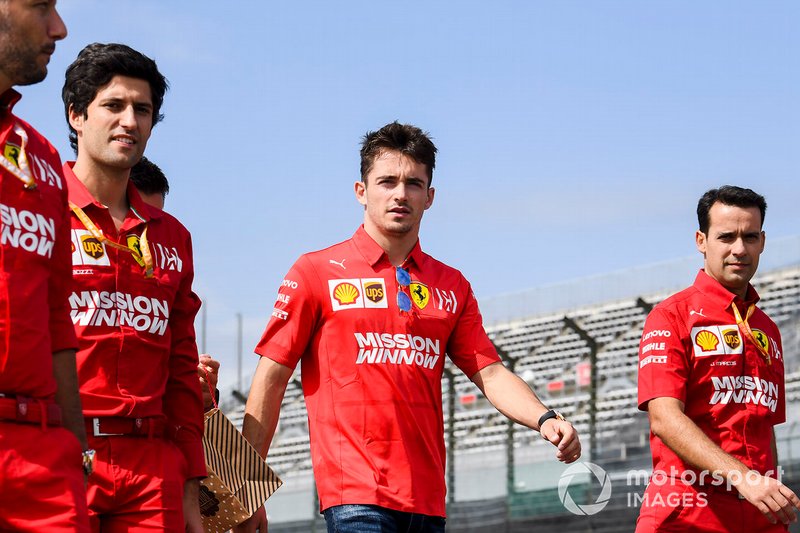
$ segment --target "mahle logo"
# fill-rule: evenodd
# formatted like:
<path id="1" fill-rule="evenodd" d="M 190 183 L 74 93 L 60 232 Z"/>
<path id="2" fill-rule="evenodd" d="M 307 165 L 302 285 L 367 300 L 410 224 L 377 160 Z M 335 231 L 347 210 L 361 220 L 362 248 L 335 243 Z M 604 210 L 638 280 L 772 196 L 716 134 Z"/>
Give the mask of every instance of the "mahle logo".
<path id="1" fill-rule="evenodd" d="M 604 469 L 597 465 L 589 462 L 575 464 L 566 469 L 559 479 L 558 488 L 559 498 L 566 509 L 570 512 L 576 515 L 589 516 L 596 514 L 603 510 L 609 502 L 612 490 L 612 486 L 610 478 L 604 470 Z M 594 503 L 581 505 L 577 504 L 567 490 L 576 476 L 584 477 L 588 474 L 598 480 L 602 487 L 599 494 Z"/>

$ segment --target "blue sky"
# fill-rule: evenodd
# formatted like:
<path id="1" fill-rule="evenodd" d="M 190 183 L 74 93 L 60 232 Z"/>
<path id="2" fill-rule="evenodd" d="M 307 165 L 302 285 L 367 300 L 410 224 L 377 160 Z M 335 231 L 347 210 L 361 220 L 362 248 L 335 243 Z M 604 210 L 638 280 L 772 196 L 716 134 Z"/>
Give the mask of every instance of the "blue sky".
<path id="1" fill-rule="evenodd" d="M 60 95 L 64 69 L 89 42 L 124 42 L 154 58 L 172 85 L 163 109 L 167 119 L 157 126 L 145 153 L 168 173 L 172 189 L 166 205 L 193 232 L 197 273 L 195 288 L 208 305 L 207 349 L 223 361 L 223 383 L 235 381 L 235 313 L 243 313 L 246 374 L 255 366 L 256 356 L 250 355 L 271 311 L 278 283 L 299 254 L 349 238 L 363 217 L 351 186 L 358 177 L 358 144 L 363 134 L 393 120 L 413 123 L 429 131 L 440 149 L 435 176 L 436 202 L 423 221 L 422 244 L 426 251 L 464 271 L 479 298 L 693 254 L 696 199 L 707 189 L 727 182 L 750 187 L 766 195 L 769 207 L 765 228 L 769 238 L 799 234 L 797 207 L 800 196 L 800 67 L 795 55 L 800 46 L 800 4 L 788 1 L 614 1 L 306 2 L 150 0 L 62 0 L 58 5 L 71 33 L 58 47 L 46 82 L 26 89 L 18 111 L 52 140 L 66 160 L 71 158 Z"/>

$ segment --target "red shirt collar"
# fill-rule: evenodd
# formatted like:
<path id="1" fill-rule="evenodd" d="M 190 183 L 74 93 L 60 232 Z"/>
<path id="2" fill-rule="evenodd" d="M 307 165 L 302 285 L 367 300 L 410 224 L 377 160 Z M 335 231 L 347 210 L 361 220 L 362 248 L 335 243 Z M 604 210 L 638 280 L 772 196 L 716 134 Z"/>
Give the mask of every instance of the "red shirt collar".
<path id="1" fill-rule="evenodd" d="M 83 209 L 90 205 L 94 205 L 105 210 L 105 207 L 93 197 L 84 184 L 77 178 L 72 169 L 75 162 L 71 161 L 65 163 L 63 167 L 64 174 L 68 185 L 69 201 Z M 127 196 L 131 209 L 136 217 L 146 222 L 153 218 L 157 218 L 161 216 L 161 212 L 147 205 L 142 199 L 138 191 L 129 179 L 127 186 Z"/>
<path id="2" fill-rule="evenodd" d="M 362 224 L 351 238 L 354 244 L 369 265 L 373 267 L 383 258 L 388 262 L 388 256 L 378 243 L 366 232 Z M 423 268 L 425 255 L 422 250 L 418 239 L 405 262 L 406 266 L 411 261 L 419 268 Z"/>
<path id="3" fill-rule="evenodd" d="M 21 94 L 12 88 L 7 90 L 0 95 L 0 116 L 10 115 L 15 105 L 21 98 Z"/>
<path id="4" fill-rule="evenodd" d="M 741 307 L 745 307 L 758 302 L 760 297 L 753 286 L 749 284 L 746 293 L 746 297 L 744 301 L 740 298 L 732 293 L 718 282 L 718 281 L 710 276 L 701 268 L 694 282 L 694 287 L 704 294 L 720 302 L 726 310 L 734 300 Z"/>

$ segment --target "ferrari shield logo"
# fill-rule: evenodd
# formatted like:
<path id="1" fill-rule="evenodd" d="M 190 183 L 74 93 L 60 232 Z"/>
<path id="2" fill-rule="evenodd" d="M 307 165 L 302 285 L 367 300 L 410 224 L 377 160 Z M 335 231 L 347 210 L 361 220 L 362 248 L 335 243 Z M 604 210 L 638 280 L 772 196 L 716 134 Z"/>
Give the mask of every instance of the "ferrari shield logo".
<path id="1" fill-rule="evenodd" d="M 7 160 L 16 166 L 19 167 L 18 159 L 20 151 L 19 147 L 10 143 L 5 145 L 3 155 Z"/>
<path id="2" fill-rule="evenodd" d="M 132 255 L 135 260 L 141 267 L 145 266 L 144 262 L 142 258 L 140 243 L 140 239 L 136 234 L 131 234 L 126 237 L 128 248 L 134 252 Z"/>
<path id="3" fill-rule="evenodd" d="M 760 346 L 763 350 L 768 351 L 769 347 L 769 339 L 767 335 L 762 331 L 758 329 L 752 329 L 754 339 Z"/>
<path id="4" fill-rule="evenodd" d="M 409 287 L 412 300 L 419 309 L 424 309 L 427 305 L 430 299 L 430 293 L 428 287 L 422 283 L 412 282 Z"/>

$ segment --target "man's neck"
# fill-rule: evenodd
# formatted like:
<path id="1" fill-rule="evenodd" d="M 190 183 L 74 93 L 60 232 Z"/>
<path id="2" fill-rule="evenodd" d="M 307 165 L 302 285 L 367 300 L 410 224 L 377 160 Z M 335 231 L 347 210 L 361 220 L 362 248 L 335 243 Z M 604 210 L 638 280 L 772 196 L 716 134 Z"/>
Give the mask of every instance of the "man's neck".
<path id="1" fill-rule="evenodd" d="M 366 223 L 364 228 L 367 233 L 384 251 L 387 255 L 392 265 L 397 266 L 401 265 L 412 251 L 418 240 L 418 231 L 412 231 L 399 235 L 387 235 L 370 226 Z"/>
<path id="2" fill-rule="evenodd" d="M 83 160 L 79 157 L 73 167 L 73 171 L 78 179 L 82 182 L 92 196 L 99 202 L 107 207 L 115 220 L 124 220 L 129 208 L 127 196 L 127 191 L 130 169 L 122 169 L 99 166 L 89 161 Z"/>

